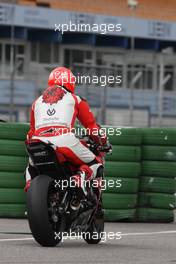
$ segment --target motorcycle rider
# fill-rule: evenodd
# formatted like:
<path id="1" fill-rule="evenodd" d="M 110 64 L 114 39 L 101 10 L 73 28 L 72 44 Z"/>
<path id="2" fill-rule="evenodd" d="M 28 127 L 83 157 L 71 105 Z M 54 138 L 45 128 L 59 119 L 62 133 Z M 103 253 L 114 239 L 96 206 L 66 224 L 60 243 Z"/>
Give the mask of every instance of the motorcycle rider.
<path id="1" fill-rule="evenodd" d="M 57 146 L 56 152 L 61 153 L 73 164 L 79 167 L 79 171 L 76 175 L 72 176 L 77 184 L 78 187 L 81 188 L 85 195 L 87 194 L 86 190 L 84 187 L 83 181 L 88 181 L 95 178 L 98 170 L 102 165 L 101 160 L 96 157 L 72 132 L 76 118 L 80 121 L 80 122 L 89 132 L 92 139 L 97 143 L 106 148 L 107 152 L 111 149 L 111 145 L 109 143 L 105 134 L 101 129 L 101 128 L 96 122 L 94 116 L 89 107 L 87 101 L 74 93 L 75 89 L 75 77 L 71 71 L 64 67 L 57 67 L 50 73 L 48 81 L 48 87 L 38 99 L 33 102 L 31 110 L 30 121 L 30 129 L 27 136 L 27 139 L 39 139 L 45 142 L 50 142 Z M 26 182 L 25 191 L 29 190 L 31 179 L 33 176 L 34 168 L 31 161 L 29 159 L 29 164 L 26 170 Z"/>

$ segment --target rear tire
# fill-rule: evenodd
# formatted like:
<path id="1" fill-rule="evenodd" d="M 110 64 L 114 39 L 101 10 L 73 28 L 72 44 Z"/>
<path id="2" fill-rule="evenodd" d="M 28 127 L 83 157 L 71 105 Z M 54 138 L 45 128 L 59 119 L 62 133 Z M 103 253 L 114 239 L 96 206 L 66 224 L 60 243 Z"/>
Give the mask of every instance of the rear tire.
<path id="1" fill-rule="evenodd" d="M 51 219 L 49 216 L 48 207 L 48 202 L 49 190 L 53 179 L 48 176 L 44 175 L 39 175 L 31 181 L 31 185 L 27 193 L 27 212 L 29 224 L 32 233 L 36 241 L 41 245 L 47 247 L 53 247 L 57 245 L 62 239 L 62 232 L 64 232 L 65 226 L 65 218 L 63 215 L 60 220 L 59 218 L 59 223 L 57 227 L 57 230 L 54 230 Z M 61 235 L 57 236 L 56 237 L 56 233 Z"/>

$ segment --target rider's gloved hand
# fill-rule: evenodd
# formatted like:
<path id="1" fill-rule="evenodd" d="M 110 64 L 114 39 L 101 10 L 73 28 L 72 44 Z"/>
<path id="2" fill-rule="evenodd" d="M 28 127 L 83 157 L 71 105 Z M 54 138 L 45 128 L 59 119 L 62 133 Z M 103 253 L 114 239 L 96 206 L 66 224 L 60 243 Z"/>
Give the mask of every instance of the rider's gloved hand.
<path id="1" fill-rule="evenodd" d="M 105 152 L 109 154 L 113 153 L 112 152 L 112 146 L 109 141 L 108 139 L 105 145 L 104 144 L 102 148 L 103 152 Z"/>

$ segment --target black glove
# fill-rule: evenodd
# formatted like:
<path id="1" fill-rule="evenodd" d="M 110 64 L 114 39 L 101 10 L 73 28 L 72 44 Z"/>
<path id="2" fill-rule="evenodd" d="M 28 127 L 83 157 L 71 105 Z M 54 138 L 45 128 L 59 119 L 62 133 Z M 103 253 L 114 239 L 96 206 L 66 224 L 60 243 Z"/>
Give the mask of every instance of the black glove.
<path id="1" fill-rule="evenodd" d="M 112 146 L 109 141 L 108 139 L 106 143 L 106 144 L 101 147 L 101 151 L 106 152 L 108 154 L 112 154 Z"/>

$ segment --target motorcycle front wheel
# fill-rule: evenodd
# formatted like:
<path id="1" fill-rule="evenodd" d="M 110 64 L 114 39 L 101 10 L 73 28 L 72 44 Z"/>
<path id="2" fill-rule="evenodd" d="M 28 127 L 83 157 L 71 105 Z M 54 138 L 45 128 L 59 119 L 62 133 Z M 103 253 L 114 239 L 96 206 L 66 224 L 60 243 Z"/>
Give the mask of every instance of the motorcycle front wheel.
<path id="1" fill-rule="evenodd" d="M 102 240 L 104 233 L 104 211 L 103 213 L 102 203 L 100 199 L 99 204 L 97 210 L 91 223 L 89 227 L 83 235 L 83 239 L 89 244 L 97 244 Z"/>

